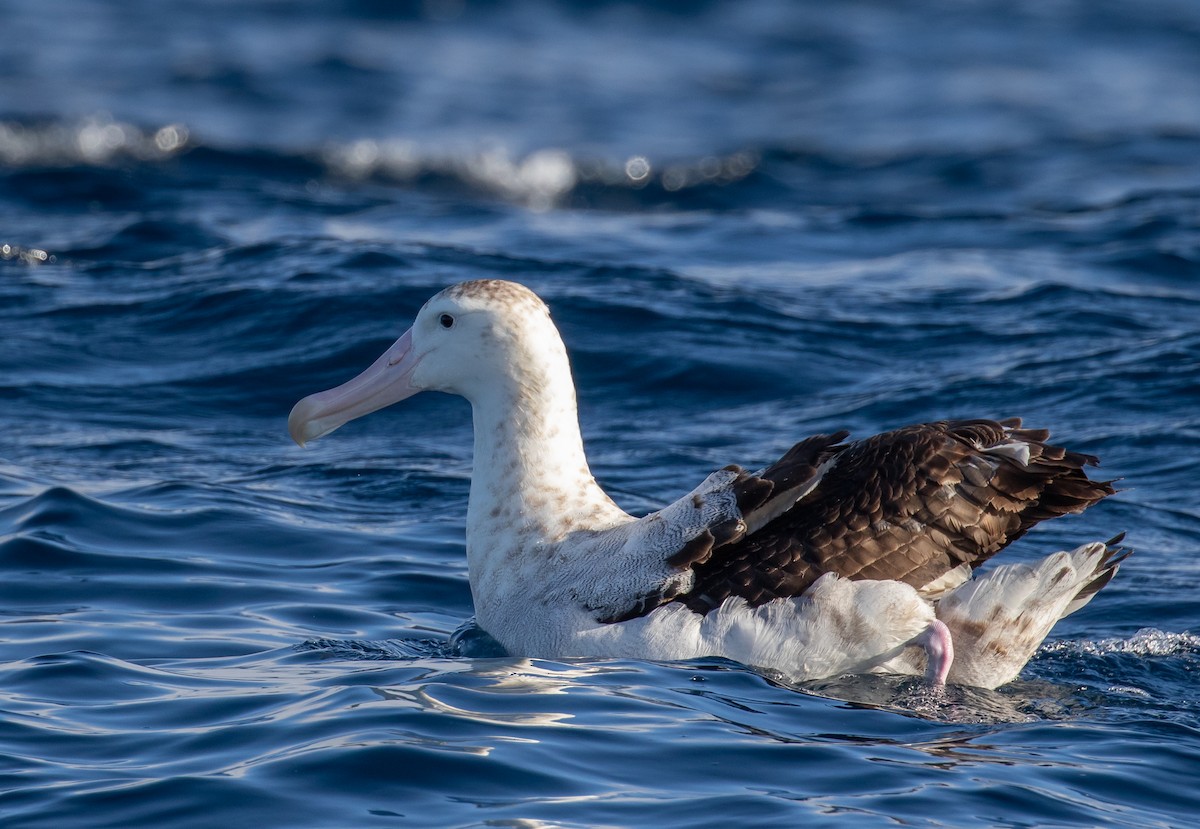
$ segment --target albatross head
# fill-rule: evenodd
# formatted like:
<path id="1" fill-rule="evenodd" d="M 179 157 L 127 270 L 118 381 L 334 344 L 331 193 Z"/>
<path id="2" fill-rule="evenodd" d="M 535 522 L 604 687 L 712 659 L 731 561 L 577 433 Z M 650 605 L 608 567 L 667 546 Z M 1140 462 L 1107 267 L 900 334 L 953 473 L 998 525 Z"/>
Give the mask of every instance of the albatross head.
<path id="1" fill-rule="evenodd" d="M 327 434 L 347 422 L 429 389 L 461 395 L 475 404 L 504 389 L 546 385 L 555 369 L 567 371 L 565 350 L 545 304 L 530 290 L 515 283 L 496 280 L 481 280 L 454 285 L 433 296 L 419 312 L 412 326 L 367 369 L 341 386 L 305 397 L 294 406 L 289 417 L 289 432 L 299 445 Z"/>

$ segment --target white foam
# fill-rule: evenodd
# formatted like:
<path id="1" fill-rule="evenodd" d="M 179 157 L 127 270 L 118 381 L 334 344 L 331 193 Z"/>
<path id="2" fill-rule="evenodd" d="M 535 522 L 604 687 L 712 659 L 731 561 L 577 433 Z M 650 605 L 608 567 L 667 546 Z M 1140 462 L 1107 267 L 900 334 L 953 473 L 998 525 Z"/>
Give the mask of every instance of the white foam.
<path id="1" fill-rule="evenodd" d="M 15 167 L 34 165 L 106 164 L 121 159 L 160 160 L 177 154 L 188 148 L 190 136 L 188 128 L 182 124 L 169 124 L 153 130 L 148 130 L 101 115 L 77 122 L 28 125 L 10 121 L 0 121 L 0 162 Z"/>
<path id="2" fill-rule="evenodd" d="M 1100 656 L 1112 654 L 1127 654 L 1152 657 L 1200 653 L 1200 635 L 1187 632 L 1167 632 L 1152 628 L 1143 628 L 1127 639 L 1111 638 L 1092 641 L 1062 641 L 1046 644 L 1043 649 L 1043 653 L 1080 653 L 1093 656 Z"/>

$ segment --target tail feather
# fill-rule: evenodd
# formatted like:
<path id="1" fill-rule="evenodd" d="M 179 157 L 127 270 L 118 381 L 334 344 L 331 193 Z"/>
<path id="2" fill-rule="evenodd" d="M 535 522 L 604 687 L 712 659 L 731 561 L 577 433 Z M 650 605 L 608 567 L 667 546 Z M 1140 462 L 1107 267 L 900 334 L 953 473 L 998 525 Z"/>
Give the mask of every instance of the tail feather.
<path id="1" fill-rule="evenodd" d="M 1082 587 L 1075 597 L 1068 605 L 1060 618 L 1064 618 L 1082 608 L 1104 587 L 1109 583 L 1119 570 L 1120 564 L 1132 554 L 1132 550 L 1118 546 L 1125 537 L 1123 532 L 1104 543 L 1105 553 L 1094 572 L 1094 578 Z"/>
<path id="2" fill-rule="evenodd" d="M 1059 620 L 1082 607 L 1110 581 L 1128 552 L 1116 546 L 1123 536 L 1118 536 L 1109 542 L 1085 544 L 1069 552 L 1058 552 L 1031 564 L 1019 563 L 1004 565 L 966 583 L 940 600 L 937 605 L 937 617 L 949 627 L 954 643 L 956 656 L 948 681 L 992 688 L 1013 680 Z"/>

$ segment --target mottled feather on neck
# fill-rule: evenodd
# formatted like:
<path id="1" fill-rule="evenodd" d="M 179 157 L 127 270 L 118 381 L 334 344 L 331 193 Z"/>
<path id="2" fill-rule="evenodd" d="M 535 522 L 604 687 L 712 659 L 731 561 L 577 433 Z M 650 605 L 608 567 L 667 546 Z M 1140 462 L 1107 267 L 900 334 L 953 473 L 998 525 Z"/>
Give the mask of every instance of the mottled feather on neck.
<path id="1" fill-rule="evenodd" d="M 565 348 L 544 304 L 530 291 L 512 283 L 485 280 L 454 286 L 465 294 L 507 306 L 487 334 L 494 347 L 506 354 L 505 370 L 472 399 L 475 440 L 475 456 L 468 521 L 469 546 L 500 543 L 514 553 L 558 542 L 572 532 L 606 528 L 630 519 L 597 485 L 587 462 L 580 433 L 575 388 Z"/>
<path id="2" fill-rule="evenodd" d="M 489 536 L 514 532 L 530 543 L 555 543 L 573 531 L 605 528 L 628 518 L 596 484 L 584 454 L 572 389 L 513 384 L 511 406 L 477 406 L 475 410 L 475 467 L 472 481 L 469 527 L 472 531 L 486 530 Z"/>

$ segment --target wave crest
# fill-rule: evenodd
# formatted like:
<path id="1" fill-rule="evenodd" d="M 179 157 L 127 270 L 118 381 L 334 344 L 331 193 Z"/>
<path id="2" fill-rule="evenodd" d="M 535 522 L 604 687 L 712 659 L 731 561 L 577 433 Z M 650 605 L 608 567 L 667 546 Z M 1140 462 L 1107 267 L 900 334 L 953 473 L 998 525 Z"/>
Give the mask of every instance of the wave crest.
<path id="1" fill-rule="evenodd" d="M 1127 638 L 1109 638 L 1091 641 L 1059 641 L 1047 644 L 1042 648 L 1045 654 L 1068 655 L 1103 656 L 1118 654 L 1152 657 L 1187 655 L 1200 655 L 1200 635 L 1187 632 L 1168 632 L 1153 628 L 1144 628 Z"/>

